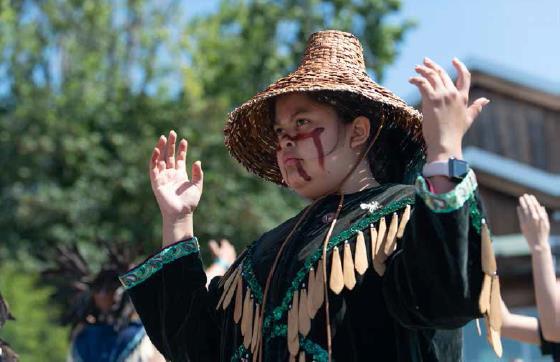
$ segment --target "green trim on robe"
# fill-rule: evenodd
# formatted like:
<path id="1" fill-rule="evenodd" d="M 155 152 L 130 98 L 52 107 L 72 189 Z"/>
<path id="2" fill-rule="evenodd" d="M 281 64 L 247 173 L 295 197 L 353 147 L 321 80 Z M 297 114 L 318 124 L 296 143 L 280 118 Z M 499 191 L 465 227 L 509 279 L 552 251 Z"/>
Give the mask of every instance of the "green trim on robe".
<path id="1" fill-rule="evenodd" d="M 431 210 L 436 213 L 448 213 L 457 210 L 463 206 L 468 200 L 472 198 L 477 188 L 477 181 L 473 170 L 470 170 L 466 177 L 449 192 L 441 194 L 435 194 L 430 192 L 426 181 L 424 177 L 419 176 L 416 181 L 416 187 L 417 193 Z"/>
<path id="2" fill-rule="evenodd" d="M 194 253 L 199 251 L 199 246 L 197 238 L 193 236 L 193 238 L 170 245 L 165 248 L 125 274 L 118 277 L 125 289 L 129 289 L 143 282 L 157 272 L 162 269 L 164 265 L 168 264 L 180 258 Z"/>

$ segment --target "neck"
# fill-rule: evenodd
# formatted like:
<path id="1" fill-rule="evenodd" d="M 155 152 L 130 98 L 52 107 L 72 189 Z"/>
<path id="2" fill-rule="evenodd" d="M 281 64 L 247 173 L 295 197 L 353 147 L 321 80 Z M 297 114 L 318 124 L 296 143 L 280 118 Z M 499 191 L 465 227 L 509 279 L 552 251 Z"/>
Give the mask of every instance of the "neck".
<path id="1" fill-rule="evenodd" d="M 374 178 L 369 166 L 368 161 L 364 158 L 352 172 L 343 184 L 340 189 L 340 193 L 347 194 L 362 191 L 372 187 L 379 186 L 379 183 Z"/>

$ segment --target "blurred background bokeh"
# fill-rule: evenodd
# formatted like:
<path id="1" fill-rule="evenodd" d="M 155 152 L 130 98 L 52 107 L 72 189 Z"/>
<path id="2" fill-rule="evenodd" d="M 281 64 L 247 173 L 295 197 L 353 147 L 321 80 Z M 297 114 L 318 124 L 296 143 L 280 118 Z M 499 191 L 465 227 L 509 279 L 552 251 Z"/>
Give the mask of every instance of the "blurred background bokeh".
<path id="1" fill-rule="evenodd" d="M 58 323 L 66 304 L 52 297 L 61 286 L 42 277 L 41 271 L 51 267 L 59 249 L 76 244 L 94 271 L 107 259 L 99 245 L 117 245 L 140 257 L 158 249 L 160 242 L 160 215 L 152 195 L 146 170 L 151 150 L 159 135 L 173 129 L 189 140 L 189 161 L 202 160 L 205 176 L 205 194 L 196 215 L 196 232 L 203 245 L 211 238 L 228 238 L 240 250 L 266 230 L 294 214 L 305 203 L 288 191 L 254 178 L 231 159 L 223 145 L 222 130 L 227 112 L 296 66 L 308 36 L 315 30 L 334 28 L 354 32 L 363 43 L 368 69 L 373 78 L 416 106 L 420 97 L 407 81 L 424 56 L 430 56 L 449 70 L 451 57 L 463 58 L 473 73 L 473 97 L 486 96 L 492 101 L 465 139 L 465 156 L 477 172 L 493 229 L 506 302 L 524 313 L 535 314 L 529 252 L 520 234 L 515 213 L 516 197 L 526 192 L 534 193 L 547 208 L 553 222 L 551 243 L 557 258 L 560 254 L 560 4 L 557 0 L 526 1 L 514 0 L 453 2 L 409 0 L 186 0 L 0 0 L 0 289 L 16 317 L 0 331 L 0 338 L 8 340 L 24 361 L 60 361 L 65 358 L 69 342 L 68 328 Z M 475 336 L 473 325 L 465 328 L 465 361 L 495 361 L 484 337 Z M 538 361 L 541 357 L 537 348 L 506 341 L 504 360 Z"/>

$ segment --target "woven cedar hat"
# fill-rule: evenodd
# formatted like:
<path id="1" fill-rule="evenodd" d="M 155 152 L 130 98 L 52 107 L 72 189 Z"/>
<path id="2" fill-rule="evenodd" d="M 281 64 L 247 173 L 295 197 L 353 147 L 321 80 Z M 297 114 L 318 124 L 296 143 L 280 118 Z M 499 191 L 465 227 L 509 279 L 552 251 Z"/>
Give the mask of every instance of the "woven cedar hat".
<path id="1" fill-rule="evenodd" d="M 277 138 L 273 131 L 271 102 L 276 96 L 294 92 L 307 92 L 330 91 L 347 94 L 360 100 L 360 109 L 375 109 L 375 117 L 384 123 L 378 141 L 391 131 L 391 136 L 385 137 L 385 144 L 391 143 L 396 153 L 404 149 L 410 150 L 405 154 L 390 154 L 384 150 L 377 155 L 375 162 L 390 168 L 394 166 L 401 170 L 396 173 L 401 173 L 416 162 L 424 146 L 421 131 L 421 114 L 409 106 L 395 94 L 374 82 L 367 74 L 361 44 L 355 36 L 349 33 L 332 30 L 316 32 L 310 36 L 301 64 L 294 72 L 280 79 L 231 112 L 228 117 L 225 129 L 225 144 L 232 156 L 250 171 L 263 178 L 278 184 L 282 184 L 282 178 L 276 159 Z M 380 178 L 377 171 L 374 176 L 383 182 L 401 182 L 393 178 Z"/>

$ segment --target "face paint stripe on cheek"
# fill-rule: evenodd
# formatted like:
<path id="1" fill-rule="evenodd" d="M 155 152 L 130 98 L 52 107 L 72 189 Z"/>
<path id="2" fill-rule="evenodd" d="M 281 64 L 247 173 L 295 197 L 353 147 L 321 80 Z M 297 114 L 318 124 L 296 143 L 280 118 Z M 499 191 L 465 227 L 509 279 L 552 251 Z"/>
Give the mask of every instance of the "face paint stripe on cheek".
<path id="1" fill-rule="evenodd" d="M 322 169 L 324 169 L 324 157 L 325 157 L 322 143 L 320 137 L 321 134 L 324 130 L 324 128 L 316 128 L 312 133 L 313 141 L 318 153 L 319 164 Z"/>
<path id="2" fill-rule="evenodd" d="M 323 147 L 322 142 L 320 136 L 326 129 L 322 127 L 319 127 L 310 132 L 304 133 L 300 133 L 293 137 L 286 135 L 285 137 L 294 142 L 299 141 L 305 140 L 311 138 L 312 138 L 313 142 L 318 154 L 318 158 L 320 167 L 324 169 L 324 160 L 325 156 Z"/>
<path id="3" fill-rule="evenodd" d="M 299 159 L 296 163 L 296 167 L 299 174 L 305 181 L 311 181 L 311 177 L 306 173 L 300 160 Z"/>

